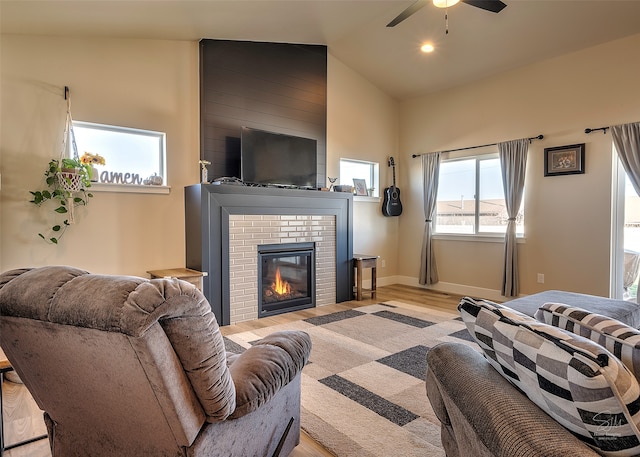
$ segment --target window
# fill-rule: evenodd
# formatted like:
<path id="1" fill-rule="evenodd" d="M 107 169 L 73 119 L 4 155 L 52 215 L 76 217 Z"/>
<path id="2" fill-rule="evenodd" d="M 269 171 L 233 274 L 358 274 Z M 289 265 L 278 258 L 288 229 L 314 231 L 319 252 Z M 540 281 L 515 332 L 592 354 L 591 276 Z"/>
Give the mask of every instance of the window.
<path id="1" fill-rule="evenodd" d="M 622 299 L 637 301 L 640 264 L 640 198 L 636 192 L 632 183 L 627 174 L 624 170 L 620 161 L 618 159 L 618 166 L 620 171 L 624 176 L 624 188 L 623 192 L 624 204 L 624 217 L 623 238 L 622 242 L 623 248 L 623 260 L 624 274 L 622 283 L 623 287 Z"/>
<path id="2" fill-rule="evenodd" d="M 155 174 L 162 178 L 162 185 L 167 185 L 165 147 L 165 133 L 138 129 L 74 121 L 73 126 L 78 151 L 80 155 L 86 152 L 104 157 L 106 164 L 98 167 L 99 182 L 110 184 L 126 184 L 143 185 L 147 179 Z"/>
<path id="3" fill-rule="evenodd" d="M 340 175 L 339 184 L 354 186 L 353 179 L 356 178 L 365 180 L 367 189 L 369 189 L 370 196 L 375 197 L 379 196 L 378 182 L 379 180 L 379 167 L 378 163 L 348 159 L 340 159 Z"/>
<path id="4" fill-rule="evenodd" d="M 443 160 L 440 165 L 438 194 L 437 199 L 437 211 L 434 232 L 444 234 L 464 234 L 468 235 L 489 234 L 505 234 L 508 219 L 503 190 L 500 161 L 496 153 L 473 157 L 466 157 L 462 159 Z M 517 234 L 524 235 L 524 199 L 516 219 L 517 227 Z"/>

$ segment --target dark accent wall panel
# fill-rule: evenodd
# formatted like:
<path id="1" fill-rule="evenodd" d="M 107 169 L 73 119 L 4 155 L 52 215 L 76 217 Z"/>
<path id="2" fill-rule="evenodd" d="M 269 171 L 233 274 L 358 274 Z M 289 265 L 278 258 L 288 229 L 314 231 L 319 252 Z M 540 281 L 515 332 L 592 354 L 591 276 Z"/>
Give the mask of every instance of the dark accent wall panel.
<path id="1" fill-rule="evenodd" d="M 326 114 L 327 46 L 314 45 L 254 42 L 204 39 L 200 43 L 201 151 L 201 158 L 210 161 L 209 178 L 228 176 L 240 177 L 240 131 L 243 126 L 279 133 L 315 139 L 318 146 L 318 186 L 326 186 Z"/>

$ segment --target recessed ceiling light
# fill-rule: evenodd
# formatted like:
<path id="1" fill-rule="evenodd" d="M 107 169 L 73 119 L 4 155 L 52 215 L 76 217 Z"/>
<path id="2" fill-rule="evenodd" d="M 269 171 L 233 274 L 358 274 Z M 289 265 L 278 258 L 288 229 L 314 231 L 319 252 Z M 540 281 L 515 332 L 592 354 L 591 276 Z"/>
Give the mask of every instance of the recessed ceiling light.
<path id="1" fill-rule="evenodd" d="M 433 45 L 429 43 L 425 43 L 420 48 L 422 52 L 426 53 L 430 53 L 434 51 L 434 47 Z"/>

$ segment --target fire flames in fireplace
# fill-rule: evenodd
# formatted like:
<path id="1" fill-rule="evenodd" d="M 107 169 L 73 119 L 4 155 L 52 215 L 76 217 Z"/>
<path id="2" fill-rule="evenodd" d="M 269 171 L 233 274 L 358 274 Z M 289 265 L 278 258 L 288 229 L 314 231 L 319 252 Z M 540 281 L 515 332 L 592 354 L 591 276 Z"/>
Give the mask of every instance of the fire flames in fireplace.
<path id="1" fill-rule="evenodd" d="M 275 281 L 271 286 L 274 291 L 279 295 L 283 295 L 291 293 L 291 287 L 289 283 L 281 278 L 280 268 L 278 267 L 276 271 L 275 277 Z"/>
<path id="2" fill-rule="evenodd" d="M 274 280 L 270 286 L 265 287 L 263 294 L 265 302 L 268 303 L 279 301 L 294 299 L 306 296 L 306 295 L 296 289 L 287 281 L 282 278 L 279 266 L 276 270 Z"/>

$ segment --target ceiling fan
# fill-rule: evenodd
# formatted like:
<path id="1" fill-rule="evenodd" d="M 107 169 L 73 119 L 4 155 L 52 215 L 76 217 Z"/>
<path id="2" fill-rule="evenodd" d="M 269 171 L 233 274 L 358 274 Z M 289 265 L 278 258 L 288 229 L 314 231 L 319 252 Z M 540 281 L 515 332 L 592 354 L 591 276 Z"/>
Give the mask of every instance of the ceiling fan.
<path id="1" fill-rule="evenodd" d="M 494 13 L 498 13 L 508 5 L 499 0 L 418 0 L 401 13 L 386 26 L 389 27 L 393 27 L 397 25 L 431 2 L 436 6 L 440 8 L 446 8 L 455 5 L 460 1 L 469 5 Z"/>

